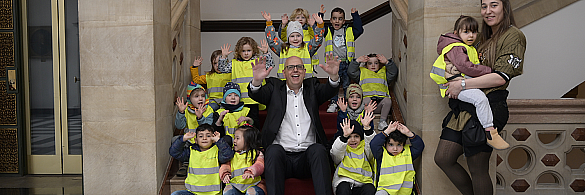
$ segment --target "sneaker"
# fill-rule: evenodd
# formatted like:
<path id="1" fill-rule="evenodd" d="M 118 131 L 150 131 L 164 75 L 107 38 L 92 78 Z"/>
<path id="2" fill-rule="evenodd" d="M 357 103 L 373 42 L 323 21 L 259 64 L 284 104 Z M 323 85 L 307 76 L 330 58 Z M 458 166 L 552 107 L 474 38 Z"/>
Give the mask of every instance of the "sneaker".
<path id="1" fill-rule="evenodd" d="M 188 164 L 186 163 L 182 163 L 181 166 L 177 172 L 176 175 L 180 177 L 185 177 L 187 174 Z"/>
<path id="2" fill-rule="evenodd" d="M 331 102 L 329 105 L 329 106 L 327 110 L 328 113 L 333 113 L 337 111 L 337 104 L 335 102 Z"/>
<path id="3" fill-rule="evenodd" d="M 388 125 L 386 121 L 380 121 L 378 125 L 378 130 L 383 131 L 388 127 Z"/>

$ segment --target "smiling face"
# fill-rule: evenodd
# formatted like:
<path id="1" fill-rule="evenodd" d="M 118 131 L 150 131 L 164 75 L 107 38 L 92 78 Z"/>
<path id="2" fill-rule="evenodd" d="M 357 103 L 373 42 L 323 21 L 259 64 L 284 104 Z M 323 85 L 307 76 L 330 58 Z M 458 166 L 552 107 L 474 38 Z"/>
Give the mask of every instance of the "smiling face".
<path id="1" fill-rule="evenodd" d="M 254 51 L 252 47 L 248 44 L 246 44 L 242 46 L 242 50 L 240 54 L 241 57 L 245 60 L 246 60 L 246 61 L 251 59 L 254 53 Z"/>
<path id="2" fill-rule="evenodd" d="M 472 45 L 475 41 L 477 36 L 477 32 L 472 32 L 466 29 L 462 29 L 457 33 L 458 35 L 466 45 Z"/>
<path id="3" fill-rule="evenodd" d="M 361 97 L 360 95 L 356 93 L 353 93 L 349 95 L 348 100 L 348 104 L 351 109 L 356 110 L 361 105 L 362 101 Z"/>
<path id="4" fill-rule="evenodd" d="M 495 32 L 504 18 L 504 11 L 503 6 L 504 8 L 502 1 L 498 0 L 482 0 L 481 7 L 481 14 L 485 23 L 492 28 L 492 31 Z"/>
<path id="5" fill-rule="evenodd" d="M 302 44 L 303 40 L 303 38 L 301 34 L 296 32 L 292 32 L 294 33 L 291 33 L 289 37 L 288 36 L 289 44 L 290 44 L 296 47 L 298 47 Z"/>
<path id="6" fill-rule="evenodd" d="M 240 102 L 240 97 L 235 93 L 231 93 L 226 96 L 226 100 L 225 100 L 227 104 L 236 105 Z"/>
<path id="7" fill-rule="evenodd" d="M 405 145 L 395 141 L 394 139 L 390 138 L 388 142 L 385 144 L 386 150 L 392 154 L 394 156 L 398 155 L 399 154 L 403 151 L 404 146 Z"/>
<path id="8" fill-rule="evenodd" d="M 305 76 L 306 70 L 302 61 L 299 57 L 295 56 L 292 56 L 287 59 L 285 63 L 285 68 L 283 71 L 284 76 L 286 80 L 287 86 L 291 89 L 295 90 L 296 89 L 300 89 L 301 86 Z M 294 66 L 297 65 L 301 65 L 302 69 L 296 68 L 289 68 L 289 66 Z"/>
<path id="9" fill-rule="evenodd" d="M 377 57 L 370 57 L 368 61 L 366 63 L 366 68 L 369 70 L 374 71 L 374 72 L 379 70 L 379 61 Z"/>
<path id="10" fill-rule="evenodd" d="M 244 139 L 244 135 L 243 130 L 238 129 L 234 134 L 234 142 L 233 140 L 234 150 L 237 151 L 241 151 L 246 149 Z"/>
<path id="11" fill-rule="evenodd" d="M 208 130 L 202 130 L 204 131 L 199 131 L 197 132 L 196 141 L 201 150 L 204 151 L 210 148 L 213 142 L 212 141 L 212 132 Z"/>
<path id="12" fill-rule="evenodd" d="M 361 139 L 359 135 L 355 133 L 352 133 L 348 138 L 347 144 L 352 148 L 357 148 L 361 141 Z"/>
<path id="13" fill-rule="evenodd" d="M 343 13 L 339 12 L 332 12 L 330 21 L 334 29 L 337 30 L 341 28 L 345 22 L 345 17 Z"/>
<path id="14" fill-rule="evenodd" d="M 194 89 L 190 96 L 190 100 L 193 105 L 193 106 L 198 107 L 201 105 L 203 105 L 205 102 L 206 94 L 205 96 L 205 91 L 199 88 L 198 89 Z"/>

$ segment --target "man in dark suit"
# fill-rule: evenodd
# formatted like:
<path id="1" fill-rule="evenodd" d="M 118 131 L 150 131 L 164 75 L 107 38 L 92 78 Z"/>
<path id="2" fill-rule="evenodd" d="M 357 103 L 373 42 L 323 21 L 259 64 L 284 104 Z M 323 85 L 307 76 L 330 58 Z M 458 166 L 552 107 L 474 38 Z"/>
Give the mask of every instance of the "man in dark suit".
<path id="1" fill-rule="evenodd" d="M 319 116 L 319 106 L 327 101 L 338 92 L 339 82 L 338 70 L 340 61 L 331 55 L 327 57 L 326 65 L 319 65 L 329 76 L 328 84 L 320 84 L 317 78 L 304 78 L 306 72 L 302 60 L 294 55 L 286 60 L 283 72 L 285 81 L 273 77 L 265 79 L 267 84 L 262 85 L 262 81 L 266 78 L 272 69 L 272 67 L 265 69 L 265 59 L 256 60 L 253 70 L 254 77 L 249 86 L 249 96 L 256 101 L 268 107 L 268 114 L 262 132 L 262 145 L 266 148 L 265 157 L 265 172 L 268 195 L 284 195 L 284 182 L 286 178 L 305 178 L 312 177 L 316 194 L 331 195 L 331 176 L 329 162 L 329 153 L 326 146 L 327 140 Z"/>

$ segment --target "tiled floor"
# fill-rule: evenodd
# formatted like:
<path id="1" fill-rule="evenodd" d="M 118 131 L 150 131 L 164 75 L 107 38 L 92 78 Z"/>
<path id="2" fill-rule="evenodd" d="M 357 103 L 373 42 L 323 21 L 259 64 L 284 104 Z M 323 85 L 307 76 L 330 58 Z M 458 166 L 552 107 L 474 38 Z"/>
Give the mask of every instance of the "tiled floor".
<path id="1" fill-rule="evenodd" d="M 82 175 L 61 175 L 57 176 L 51 175 L 28 175 L 21 177 L 0 177 L 0 194 L 4 195 L 19 194 L 72 194 L 83 194 L 82 185 L 83 187 Z"/>

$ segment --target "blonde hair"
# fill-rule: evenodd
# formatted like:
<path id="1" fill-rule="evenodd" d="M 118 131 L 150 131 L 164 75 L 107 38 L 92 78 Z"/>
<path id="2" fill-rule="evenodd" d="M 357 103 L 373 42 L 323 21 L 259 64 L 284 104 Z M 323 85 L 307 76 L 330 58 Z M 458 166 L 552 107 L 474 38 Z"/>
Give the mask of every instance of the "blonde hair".
<path id="1" fill-rule="evenodd" d="M 305 20 L 309 20 L 309 12 L 306 10 L 302 8 L 298 8 L 294 10 L 293 11 L 291 15 L 291 20 L 294 21 L 295 21 L 296 16 L 298 15 L 302 15 L 307 19 Z"/>
<path id="2" fill-rule="evenodd" d="M 261 54 L 260 50 L 259 50 L 257 42 L 252 38 L 250 37 L 243 37 L 239 39 L 235 47 L 234 56 L 235 59 L 241 59 L 241 57 L 240 55 L 242 51 L 243 46 L 247 44 L 251 46 L 254 54 L 252 55 L 255 56 L 260 56 Z"/>

